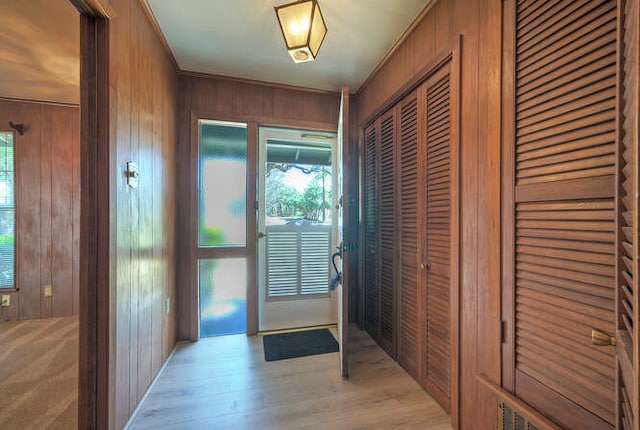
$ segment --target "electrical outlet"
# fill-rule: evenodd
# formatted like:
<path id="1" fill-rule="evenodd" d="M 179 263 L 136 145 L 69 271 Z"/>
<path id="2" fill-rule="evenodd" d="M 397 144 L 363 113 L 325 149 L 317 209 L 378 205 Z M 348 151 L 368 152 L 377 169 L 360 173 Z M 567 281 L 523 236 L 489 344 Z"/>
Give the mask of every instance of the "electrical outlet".
<path id="1" fill-rule="evenodd" d="M 52 297 L 53 293 L 52 289 L 52 285 L 44 285 L 43 287 L 43 291 L 44 297 Z"/>
<path id="2" fill-rule="evenodd" d="M 11 295 L 7 294 L 1 296 L 1 301 L 0 306 L 5 307 L 9 307 L 11 304 Z"/>
<path id="3" fill-rule="evenodd" d="M 165 301 L 165 314 L 168 315 L 170 314 L 171 304 L 171 299 L 169 296 Z"/>

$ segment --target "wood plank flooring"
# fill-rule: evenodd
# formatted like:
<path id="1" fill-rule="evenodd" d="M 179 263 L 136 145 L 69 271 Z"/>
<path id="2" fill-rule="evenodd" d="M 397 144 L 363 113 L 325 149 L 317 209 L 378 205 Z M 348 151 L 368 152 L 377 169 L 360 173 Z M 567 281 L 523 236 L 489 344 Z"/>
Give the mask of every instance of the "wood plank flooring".
<path id="1" fill-rule="evenodd" d="M 351 377 L 348 381 L 340 377 L 338 353 L 326 354 L 281 361 L 265 362 L 261 338 L 241 335 L 203 339 L 196 343 L 180 343 L 172 357 L 128 426 L 128 430 L 193 429 L 390 429 L 395 428 L 412 429 L 451 430 L 449 417 L 420 387 L 363 332 L 352 328 Z"/>
<path id="2" fill-rule="evenodd" d="M 78 317 L 69 317 L 0 322 L 0 429 L 12 430 L 45 429 L 71 430 L 77 428 L 78 344 Z"/>

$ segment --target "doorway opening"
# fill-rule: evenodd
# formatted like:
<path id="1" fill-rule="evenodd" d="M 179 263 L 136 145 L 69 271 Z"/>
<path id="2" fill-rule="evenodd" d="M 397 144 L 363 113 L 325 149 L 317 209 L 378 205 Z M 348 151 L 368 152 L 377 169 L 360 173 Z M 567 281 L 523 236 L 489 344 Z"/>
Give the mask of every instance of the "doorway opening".
<path id="1" fill-rule="evenodd" d="M 336 192 L 337 179 L 334 173 L 337 161 L 335 148 L 336 134 L 268 127 L 261 127 L 259 133 L 260 143 L 258 185 L 258 253 L 259 331 L 268 331 L 336 324 L 337 320 L 335 297 L 328 288 L 332 269 L 330 263 L 332 248 L 336 246 L 338 223 L 335 211 L 339 196 Z"/>
<path id="2" fill-rule="evenodd" d="M 198 260 L 197 265 L 199 293 L 200 337 L 206 337 L 246 333 L 247 329 L 247 260 L 246 256 L 247 234 L 247 213 L 246 209 L 247 193 L 247 125 L 242 123 L 234 123 L 204 120 L 199 120 L 198 192 Z"/>

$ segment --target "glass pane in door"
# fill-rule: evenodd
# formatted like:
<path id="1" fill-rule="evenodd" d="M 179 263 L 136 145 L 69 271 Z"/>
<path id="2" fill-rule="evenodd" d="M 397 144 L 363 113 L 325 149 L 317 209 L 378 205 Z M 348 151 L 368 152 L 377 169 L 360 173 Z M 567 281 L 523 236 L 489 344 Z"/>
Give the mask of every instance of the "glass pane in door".
<path id="1" fill-rule="evenodd" d="M 201 120 L 199 126 L 200 130 L 199 159 L 199 184 L 198 215 L 199 247 L 246 246 L 246 187 L 247 151 L 247 130 L 245 124 L 223 123 Z"/>
<path id="2" fill-rule="evenodd" d="M 224 259 L 199 259 L 198 270 L 200 301 L 200 337 L 206 337 L 246 333 L 246 258 L 226 258 Z"/>

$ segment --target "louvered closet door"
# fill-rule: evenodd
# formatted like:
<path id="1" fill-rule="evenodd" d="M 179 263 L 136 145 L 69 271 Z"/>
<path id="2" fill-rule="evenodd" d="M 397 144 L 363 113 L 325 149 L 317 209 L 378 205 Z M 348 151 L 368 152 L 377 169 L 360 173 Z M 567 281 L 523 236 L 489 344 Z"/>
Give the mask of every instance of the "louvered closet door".
<path id="1" fill-rule="evenodd" d="M 615 227 L 616 57 L 616 0 L 584 1 L 518 0 L 516 5 L 515 64 L 515 245 L 515 391 L 518 396 L 564 427 L 571 429 L 604 429 L 615 424 L 615 349 L 611 346 L 594 346 L 591 337 L 593 328 L 609 333 L 615 333 Z"/>
<path id="2" fill-rule="evenodd" d="M 415 378 L 419 378 L 419 362 L 421 356 L 419 331 L 421 327 L 420 318 L 424 313 L 421 305 L 419 265 L 418 256 L 419 232 L 418 183 L 418 104 L 417 93 L 414 91 L 401 102 L 399 109 L 399 138 L 399 165 L 400 235 L 399 251 L 400 255 L 399 295 L 400 305 L 398 350 L 399 348 L 399 363 L 407 372 Z"/>
<path id="3" fill-rule="evenodd" d="M 375 124 L 364 130 L 364 218 L 364 277 L 364 287 L 365 327 L 367 331 L 373 338 L 377 338 L 379 334 L 380 311 L 378 261 L 378 200 L 377 196 L 378 168 L 378 138 L 377 128 Z"/>
<path id="4" fill-rule="evenodd" d="M 621 20 L 623 27 L 621 47 L 623 69 L 622 80 L 622 125 L 620 170 L 618 174 L 619 209 L 620 213 L 619 223 L 618 270 L 617 349 L 619 375 L 618 404 L 619 428 L 626 430 L 636 430 L 640 428 L 639 372 L 640 362 L 639 353 L 640 332 L 638 328 L 639 312 L 640 305 L 638 287 L 638 132 L 639 87 L 638 74 L 639 49 L 638 45 L 639 7 L 637 1 L 625 1 L 622 10 L 624 14 Z"/>
<path id="5" fill-rule="evenodd" d="M 451 92 L 449 68 L 447 66 L 428 79 L 422 89 L 422 95 L 426 108 L 425 144 L 424 149 L 426 162 L 424 203 L 426 216 L 424 249 L 426 286 L 425 319 L 424 379 L 423 384 L 427 390 L 441 405 L 448 412 L 450 407 L 451 377 L 451 336 L 450 329 L 451 267 L 452 209 L 451 120 Z"/>
<path id="6" fill-rule="evenodd" d="M 395 180 L 395 144 L 396 140 L 394 111 L 392 110 L 382 116 L 380 120 L 379 175 L 380 183 L 379 190 L 379 240 L 380 258 L 379 262 L 380 282 L 380 328 L 379 343 L 391 357 L 396 358 L 395 339 L 395 262 L 397 227 L 395 208 L 396 185 Z"/>

